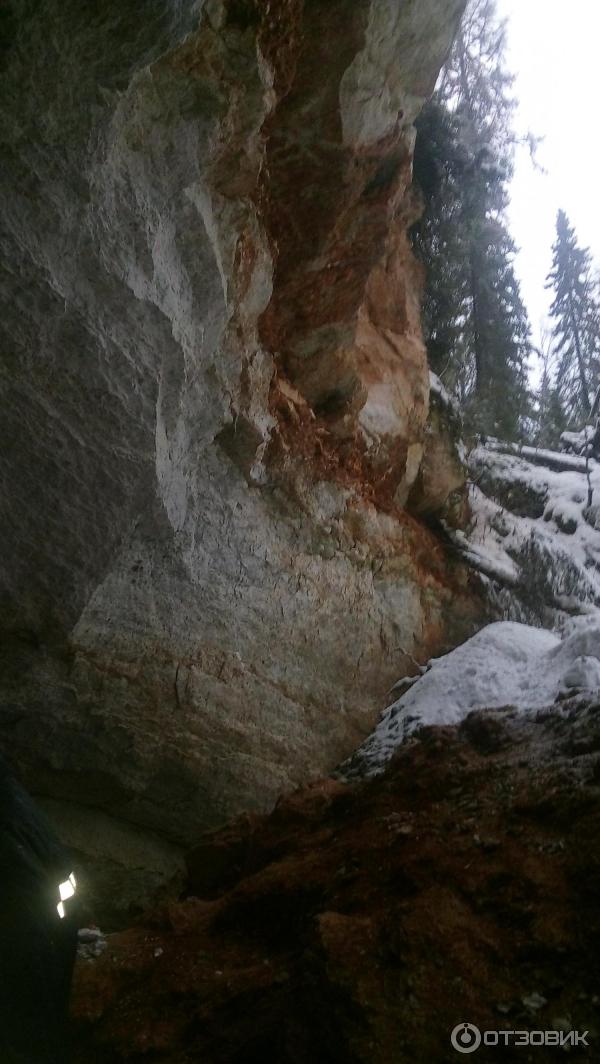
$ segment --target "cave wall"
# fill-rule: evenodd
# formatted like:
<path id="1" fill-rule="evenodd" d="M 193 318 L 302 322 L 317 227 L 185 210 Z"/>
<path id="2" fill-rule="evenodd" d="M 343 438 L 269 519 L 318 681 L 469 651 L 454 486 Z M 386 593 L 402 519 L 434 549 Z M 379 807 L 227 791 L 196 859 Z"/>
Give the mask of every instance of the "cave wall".
<path id="1" fill-rule="evenodd" d="M 0 496 L 3 559 L 0 588 L 3 668 L 0 743 L 81 853 L 127 863 L 125 836 L 176 863 L 174 850 L 241 809 L 266 809 L 280 792 L 334 767 L 369 731 L 391 684 L 415 658 L 441 651 L 470 633 L 482 610 L 467 570 L 404 508 L 421 464 L 429 400 L 427 364 L 419 323 L 420 276 L 405 235 L 416 211 L 410 188 L 414 117 L 431 90 L 456 30 L 465 0 L 208 0 L 204 3 L 59 0 L 10 0 L 0 30 L 2 309 Z"/>

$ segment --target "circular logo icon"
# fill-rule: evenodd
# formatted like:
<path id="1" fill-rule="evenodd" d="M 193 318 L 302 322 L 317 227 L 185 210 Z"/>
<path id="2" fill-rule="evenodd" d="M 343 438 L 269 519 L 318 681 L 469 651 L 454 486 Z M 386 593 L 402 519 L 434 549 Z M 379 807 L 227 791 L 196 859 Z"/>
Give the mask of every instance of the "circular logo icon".
<path id="1" fill-rule="evenodd" d="M 456 1051 L 466 1055 L 476 1051 L 481 1044 L 481 1034 L 479 1030 L 475 1025 L 468 1023 L 461 1023 L 454 1028 L 451 1035 L 451 1044 Z"/>

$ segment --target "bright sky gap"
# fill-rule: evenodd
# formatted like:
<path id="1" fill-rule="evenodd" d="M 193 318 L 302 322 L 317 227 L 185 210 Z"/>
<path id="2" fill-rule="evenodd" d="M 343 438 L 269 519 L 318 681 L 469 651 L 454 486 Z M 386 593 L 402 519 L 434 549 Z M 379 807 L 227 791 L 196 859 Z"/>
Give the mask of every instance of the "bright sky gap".
<path id="1" fill-rule="evenodd" d="M 538 150 L 538 160 L 546 173 L 534 170 L 527 147 L 518 150 L 509 211 L 510 232 L 520 249 L 516 266 L 531 321 L 533 343 L 539 343 L 542 324 L 547 317 L 550 299 L 543 286 L 550 267 L 557 209 L 563 207 L 575 227 L 580 245 L 589 246 L 596 264 L 600 258 L 600 213 L 597 208 L 596 178 L 600 151 L 593 107 L 597 94 L 598 68 L 597 51 L 600 34 L 600 3 L 596 0 L 571 0 L 567 8 L 556 0 L 498 0 L 498 14 L 509 19 L 507 65 L 516 78 L 514 92 L 519 104 L 517 119 L 519 133 L 531 132 L 544 139 Z"/>

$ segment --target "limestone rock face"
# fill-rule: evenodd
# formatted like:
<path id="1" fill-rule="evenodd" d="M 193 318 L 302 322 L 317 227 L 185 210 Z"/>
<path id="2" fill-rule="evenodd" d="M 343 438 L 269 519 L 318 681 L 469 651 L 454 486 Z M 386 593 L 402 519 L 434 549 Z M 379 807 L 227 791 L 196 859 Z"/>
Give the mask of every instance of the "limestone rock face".
<path id="1" fill-rule="evenodd" d="M 12 0 L 2 23 L 1 73 L 2 395 L 1 453 L 3 684 L 0 742 L 35 791 L 52 799 L 67 835 L 73 816 L 60 816 L 61 803 L 80 806 L 93 855 L 97 811 L 111 821 L 105 839 L 127 830 L 156 833 L 167 848 L 191 842 L 193 833 L 245 808 L 266 809 L 280 792 L 335 765 L 367 734 L 390 684 L 406 669 L 406 653 L 425 656 L 469 634 L 479 607 L 464 566 L 448 559 L 437 540 L 402 510 L 420 467 L 428 407 L 427 365 L 419 327 L 419 278 L 405 234 L 414 213 L 410 190 L 413 119 L 432 87 L 458 24 L 464 0 L 208 0 L 204 3 L 110 1 L 91 8 L 71 0 Z M 72 829 L 79 850 L 85 834 L 81 818 Z"/>
<path id="2" fill-rule="evenodd" d="M 469 515 L 466 467 L 460 414 L 456 404 L 435 375 L 431 374 L 431 384 L 429 418 L 426 426 L 423 456 L 417 477 L 412 489 L 409 501 L 412 512 L 421 515 L 435 514 L 443 517 L 447 523 L 456 528 L 465 527 Z"/>

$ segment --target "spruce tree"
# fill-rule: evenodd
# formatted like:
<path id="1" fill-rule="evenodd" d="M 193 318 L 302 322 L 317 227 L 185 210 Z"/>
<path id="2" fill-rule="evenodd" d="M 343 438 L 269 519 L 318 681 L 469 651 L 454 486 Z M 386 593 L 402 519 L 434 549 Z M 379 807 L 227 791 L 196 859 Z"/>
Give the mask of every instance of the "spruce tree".
<path id="1" fill-rule="evenodd" d="M 531 414 L 527 372 L 527 359 L 530 349 L 530 328 L 513 265 L 515 247 L 502 220 L 487 217 L 480 220 L 472 240 L 469 256 L 472 298 L 470 326 L 476 371 L 473 391 L 466 404 L 467 418 L 477 430 L 510 439 L 520 438 L 523 421 Z"/>
<path id="2" fill-rule="evenodd" d="M 561 433 L 567 428 L 567 417 L 562 404 L 559 392 L 554 381 L 554 374 L 553 370 L 554 354 L 551 344 L 551 338 L 545 332 L 542 341 L 542 350 L 538 352 L 542 365 L 542 374 L 536 398 L 535 433 L 533 441 L 536 447 L 555 449 L 559 447 Z"/>
<path id="3" fill-rule="evenodd" d="M 556 387 L 563 405 L 573 424 L 581 423 L 589 416 L 593 397 L 600 380 L 600 346 L 599 309 L 595 283 L 592 274 L 592 262 L 589 250 L 578 245 L 576 234 L 564 211 L 558 210 L 552 267 L 547 279 L 547 287 L 553 291 L 554 297 L 550 311 L 554 324 L 552 332 L 557 358 Z"/>
<path id="4" fill-rule="evenodd" d="M 526 365 L 530 348 L 528 319 L 513 266 L 515 251 L 505 220 L 514 138 L 510 127 L 514 106 L 510 93 L 512 79 L 504 68 L 505 26 L 496 19 L 495 0 L 472 0 L 435 96 L 419 120 L 415 172 L 425 198 L 425 214 L 416 231 L 416 247 L 426 265 L 425 330 L 432 367 L 443 374 L 445 383 L 458 392 L 472 429 L 513 438 L 520 437 L 522 424 L 530 409 Z"/>
<path id="5" fill-rule="evenodd" d="M 425 106 L 417 122 L 417 136 L 414 159 L 414 179 L 424 198 L 425 208 L 421 218 L 413 230 L 414 246 L 426 269 L 426 281 L 423 298 L 422 313 L 430 366 L 462 400 L 473 386 L 466 367 L 467 359 L 464 349 L 464 322 L 469 294 L 468 272 L 464 269 L 468 254 L 467 234 L 462 220 L 465 173 L 471 162 L 461 139 L 458 121 L 435 96 Z"/>

